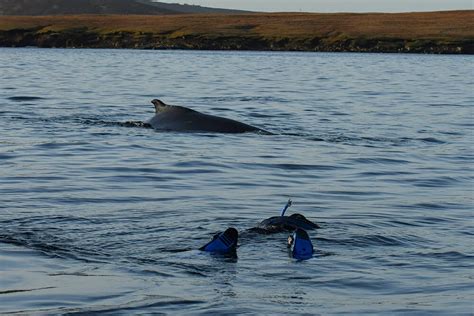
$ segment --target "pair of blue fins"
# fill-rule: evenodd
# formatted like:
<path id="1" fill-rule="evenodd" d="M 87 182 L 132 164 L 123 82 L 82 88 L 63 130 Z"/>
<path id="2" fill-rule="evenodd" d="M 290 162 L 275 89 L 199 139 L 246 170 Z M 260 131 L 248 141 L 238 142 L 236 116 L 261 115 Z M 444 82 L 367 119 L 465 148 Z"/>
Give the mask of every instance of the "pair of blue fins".
<path id="1" fill-rule="evenodd" d="M 314 252 L 314 248 L 309 236 L 304 228 L 311 229 L 320 227 L 318 225 L 309 221 L 300 214 L 294 214 L 290 216 L 284 216 L 284 214 L 291 205 L 292 201 L 288 200 L 279 217 L 273 217 L 262 222 L 256 230 L 260 232 L 265 229 L 260 226 L 265 223 L 272 223 L 265 226 L 269 228 L 268 232 L 276 232 L 275 227 L 280 227 L 284 230 L 292 231 L 292 234 L 288 238 L 288 247 L 290 256 L 298 260 L 305 260 L 311 258 Z M 205 245 L 198 249 L 200 250 L 215 253 L 226 254 L 235 252 L 237 248 L 238 238 L 238 232 L 234 227 L 229 227 L 224 232 L 220 232 L 214 235 L 211 241 Z"/>

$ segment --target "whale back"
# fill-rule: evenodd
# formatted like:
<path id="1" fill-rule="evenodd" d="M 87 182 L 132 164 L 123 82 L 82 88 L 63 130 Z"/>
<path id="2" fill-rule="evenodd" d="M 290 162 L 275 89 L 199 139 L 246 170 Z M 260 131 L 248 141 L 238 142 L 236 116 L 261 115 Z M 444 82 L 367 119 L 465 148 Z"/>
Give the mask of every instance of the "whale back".
<path id="1" fill-rule="evenodd" d="M 147 123 L 157 130 L 170 131 L 177 131 L 181 132 L 186 131 L 216 132 L 227 133 L 240 133 L 254 131 L 264 131 L 255 127 L 230 119 L 225 118 L 202 113 L 182 106 L 168 105 L 155 98 L 152 102 L 155 107 L 156 115 L 147 122 Z"/>

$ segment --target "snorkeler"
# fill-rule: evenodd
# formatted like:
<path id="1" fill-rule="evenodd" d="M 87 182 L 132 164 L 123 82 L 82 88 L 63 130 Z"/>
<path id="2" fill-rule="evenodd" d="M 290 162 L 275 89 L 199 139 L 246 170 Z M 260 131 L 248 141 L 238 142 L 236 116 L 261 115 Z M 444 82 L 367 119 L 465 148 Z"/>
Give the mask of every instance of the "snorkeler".
<path id="1" fill-rule="evenodd" d="M 289 200 L 281 212 L 280 216 L 272 217 L 261 222 L 258 227 L 253 228 L 247 231 L 265 234 L 286 231 L 290 231 L 294 233 L 288 237 L 288 246 L 291 257 L 299 260 L 303 260 L 311 258 L 314 252 L 313 246 L 309 237 L 305 229 L 310 229 L 319 228 L 319 225 L 308 220 L 302 215 L 298 214 L 294 214 L 290 216 L 284 216 L 285 212 L 291 205 L 293 201 Z M 235 253 L 238 241 L 238 232 L 234 227 L 230 227 L 223 232 L 220 232 L 214 235 L 211 241 L 198 249 L 203 251 L 222 254 Z"/>

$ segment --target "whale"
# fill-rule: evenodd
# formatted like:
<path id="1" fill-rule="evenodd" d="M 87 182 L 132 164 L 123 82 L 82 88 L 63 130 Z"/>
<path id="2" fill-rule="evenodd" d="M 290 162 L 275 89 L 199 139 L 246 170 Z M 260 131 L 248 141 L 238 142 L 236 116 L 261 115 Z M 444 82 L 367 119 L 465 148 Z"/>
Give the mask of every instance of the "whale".
<path id="1" fill-rule="evenodd" d="M 292 232 L 298 229 L 309 230 L 320 228 L 318 224 L 311 221 L 301 214 L 296 213 L 289 216 L 276 216 L 268 218 L 259 223 L 256 227 L 252 228 L 251 231 L 264 234 L 269 234 L 283 232 Z"/>
<path id="2" fill-rule="evenodd" d="M 202 113 L 192 109 L 183 106 L 171 105 L 166 104 L 158 99 L 154 99 L 150 102 L 155 106 L 155 115 L 145 123 L 147 124 L 156 130 L 164 131 L 185 132 L 202 132 L 225 133 L 241 133 L 252 132 L 264 134 L 271 134 L 271 133 L 262 129 L 231 119 Z"/>

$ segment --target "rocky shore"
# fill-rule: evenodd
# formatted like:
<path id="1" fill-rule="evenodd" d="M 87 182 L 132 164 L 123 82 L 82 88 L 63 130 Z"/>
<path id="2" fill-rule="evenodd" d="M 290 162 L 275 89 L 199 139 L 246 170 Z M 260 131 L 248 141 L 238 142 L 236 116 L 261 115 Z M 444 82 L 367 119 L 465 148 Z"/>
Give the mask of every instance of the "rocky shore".
<path id="1" fill-rule="evenodd" d="M 474 20 L 473 11 L 448 12 L 385 15 L 373 14 L 372 20 L 369 14 L 297 14 L 235 15 L 231 16 L 219 15 L 194 15 L 189 18 L 183 16 L 161 17 L 111 16 L 14 17 L 0 17 L 0 47 L 24 47 L 29 46 L 67 48 L 116 48 L 163 49 L 232 50 L 313 51 L 326 52 L 353 52 L 474 54 L 474 27 L 470 26 Z M 426 29 L 427 20 L 433 23 Z M 449 23 L 454 19 L 456 23 Z M 422 27 L 416 28 L 419 23 Z"/>

